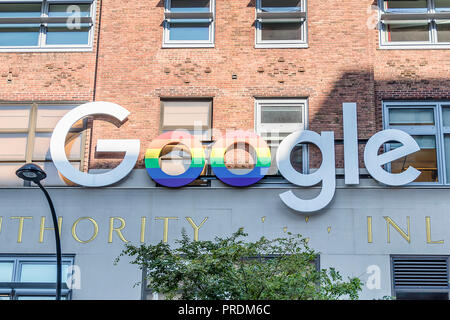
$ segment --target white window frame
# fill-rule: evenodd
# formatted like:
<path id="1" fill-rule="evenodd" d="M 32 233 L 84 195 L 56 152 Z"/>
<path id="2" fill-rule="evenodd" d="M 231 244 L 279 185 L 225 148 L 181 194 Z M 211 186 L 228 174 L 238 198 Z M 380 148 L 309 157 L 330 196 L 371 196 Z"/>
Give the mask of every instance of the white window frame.
<path id="1" fill-rule="evenodd" d="M 97 0 L 2 0 L 1 2 L 21 4 L 32 3 L 39 3 L 43 4 L 41 8 L 41 18 L 44 18 L 48 16 L 49 4 L 68 4 L 72 3 L 85 4 L 91 4 L 91 10 L 90 14 L 92 21 L 89 32 L 89 39 L 88 44 L 84 45 L 45 45 L 45 42 L 47 30 L 47 23 L 41 23 L 38 46 L 0 46 L 0 52 L 86 52 L 93 51 L 93 47 L 95 28 L 95 20 Z"/>
<path id="2" fill-rule="evenodd" d="M 22 134 L 26 136 L 26 142 L 25 159 L 14 158 L 6 159 L 1 159 L 0 163 L 13 164 L 21 165 L 27 163 L 53 163 L 51 159 L 33 157 L 34 147 L 36 140 L 36 135 L 43 134 L 51 134 L 55 128 L 43 128 L 37 129 L 37 118 L 39 107 L 67 107 L 72 109 L 83 102 L 64 103 L 46 102 L 33 103 L 19 102 L 11 102 L 9 103 L 0 103 L 0 109 L 3 107 L 25 107 L 29 110 L 28 119 L 28 127 L 19 129 L 9 128 L 5 129 L 0 127 L 0 134 Z M 81 151 L 79 158 L 74 158 L 68 157 L 68 161 L 71 163 L 78 164 L 77 168 L 81 170 L 84 166 L 85 162 L 86 151 L 84 147 L 86 144 L 87 119 L 84 119 L 82 128 L 73 128 L 69 131 L 72 133 L 79 133 L 81 136 Z M 20 185 L 29 186 L 32 184 L 28 181 L 22 181 Z M 54 176 L 48 173 L 48 178 L 50 179 Z M 44 180 L 43 185 L 47 184 Z"/>
<path id="3" fill-rule="evenodd" d="M 164 0 L 165 4 L 165 8 L 164 13 L 165 15 L 163 25 L 163 38 L 162 47 L 165 48 L 213 48 L 215 45 L 215 0 L 210 0 L 210 12 L 212 16 L 209 26 L 209 40 L 170 40 L 170 26 L 171 18 L 165 16 L 171 13 L 171 0 Z"/>
<path id="4" fill-rule="evenodd" d="M 294 132 L 300 130 L 308 130 L 308 99 L 288 98 L 255 98 L 255 133 L 264 138 L 264 133 L 271 132 L 277 132 L 277 129 L 281 128 L 280 133 Z M 302 124 L 295 123 L 285 124 L 281 124 L 261 125 L 261 111 L 264 106 L 276 107 L 293 106 L 302 106 Z M 302 148 L 302 169 L 304 173 L 309 173 L 308 148 Z M 281 144 L 282 137 L 280 137 L 279 141 Z"/>
<path id="5" fill-rule="evenodd" d="M 383 125 L 385 129 L 396 129 L 404 131 L 411 135 L 434 135 L 436 139 L 437 164 L 438 168 L 438 182 L 413 182 L 407 185 L 416 186 L 427 186 L 450 185 L 450 180 L 447 179 L 446 174 L 446 168 L 444 142 L 444 136 L 450 134 L 450 127 L 443 127 L 442 106 L 450 106 L 450 101 L 383 101 Z M 435 122 L 435 126 L 409 126 L 397 126 L 389 127 L 389 109 L 395 108 L 431 108 L 434 110 Z M 390 150 L 388 143 L 385 147 L 386 152 Z M 388 165 L 386 169 L 390 170 L 390 165 Z"/>
<path id="6" fill-rule="evenodd" d="M 165 102 L 177 102 L 181 104 L 185 102 L 193 102 L 197 101 L 209 103 L 208 122 L 207 126 L 205 125 L 201 128 L 204 132 L 203 137 L 198 139 L 203 143 L 208 142 L 212 142 L 213 118 L 212 120 L 213 106 L 213 98 L 161 98 L 160 103 L 160 126 L 159 130 L 160 134 L 169 131 L 183 130 L 190 131 L 194 130 L 196 128 L 181 128 L 169 126 L 165 126 L 164 123 L 165 106 Z"/>
<path id="7" fill-rule="evenodd" d="M 262 34 L 261 23 L 262 25 L 261 19 L 258 19 L 258 14 L 262 12 L 262 0 L 256 0 L 255 21 L 255 48 L 308 48 L 308 37 L 307 26 L 308 20 L 307 18 L 308 14 L 307 9 L 307 0 L 301 0 L 302 11 L 300 12 L 305 12 L 306 15 L 306 19 L 302 21 L 301 28 L 301 40 L 262 40 Z"/>
<path id="8" fill-rule="evenodd" d="M 28 255 L 0 254 L 0 262 L 9 262 L 13 263 L 13 277 L 11 282 L 6 282 L 0 283 L 0 295 L 9 295 L 11 300 L 16 300 L 21 296 L 52 297 L 56 297 L 56 290 L 54 286 L 56 282 L 56 277 L 54 282 L 47 283 L 35 282 L 20 282 L 21 272 L 21 266 L 24 264 L 52 264 L 56 265 L 56 258 L 54 255 L 42 254 Z M 63 255 L 62 259 L 62 263 L 70 266 L 74 266 L 74 255 Z M 72 291 L 63 281 L 62 296 L 69 300 L 71 299 Z"/>
<path id="9" fill-rule="evenodd" d="M 379 33 L 379 48 L 382 49 L 450 49 L 450 42 L 437 42 L 437 27 L 436 20 L 440 19 L 429 18 L 427 23 L 429 26 L 429 41 L 425 42 L 421 41 L 403 42 L 390 42 L 386 41 L 387 32 L 386 23 L 383 22 L 384 15 L 389 14 L 398 14 L 399 17 L 404 14 L 421 13 L 432 15 L 436 13 L 434 0 L 427 0 L 427 12 L 422 12 L 419 10 L 409 10 L 405 9 L 403 13 L 396 10 L 384 10 L 384 0 L 378 0 L 379 13 L 379 21 L 378 25 Z M 450 21 L 450 11 L 444 13 L 449 14 L 449 18 L 444 19 Z M 406 23 L 408 20 L 404 20 Z"/>

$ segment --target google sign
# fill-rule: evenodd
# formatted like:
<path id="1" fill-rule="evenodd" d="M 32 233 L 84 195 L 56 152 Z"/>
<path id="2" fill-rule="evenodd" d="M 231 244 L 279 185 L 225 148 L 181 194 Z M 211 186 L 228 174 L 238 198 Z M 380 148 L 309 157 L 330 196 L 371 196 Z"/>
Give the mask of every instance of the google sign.
<path id="1" fill-rule="evenodd" d="M 322 183 L 322 190 L 316 198 L 307 200 L 299 198 L 291 191 L 281 193 L 280 198 L 289 207 L 298 212 L 311 213 L 325 208 L 334 197 L 336 186 L 334 132 L 324 132 L 320 134 L 308 130 L 293 132 L 282 141 L 277 151 L 276 160 L 279 171 L 285 179 L 297 186 L 308 187 Z M 50 150 L 53 162 L 58 170 L 65 178 L 78 185 L 89 187 L 102 187 L 117 183 L 128 175 L 134 167 L 140 154 L 140 140 L 97 140 L 97 152 L 126 152 L 123 161 L 115 168 L 105 173 L 97 174 L 82 172 L 74 168 L 67 159 L 65 148 L 66 137 L 73 125 L 80 120 L 90 115 L 108 115 L 122 122 L 131 114 L 124 108 L 116 104 L 107 102 L 92 102 L 80 106 L 70 111 L 58 122 L 51 137 Z M 150 177 L 159 184 L 171 188 L 177 188 L 187 185 L 199 177 L 206 164 L 205 155 L 201 142 L 189 133 L 182 131 L 171 131 L 163 134 L 153 140 L 145 154 L 145 166 Z M 270 149 L 262 138 L 254 133 L 243 131 L 237 131 L 228 134 L 214 143 L 211 150 L 210 163 L 216 177 L 228 185 L 235 187 L 245 187 L 256 183 L 266 175 L 271 165 Z M 365 147 L 364 156 L 365 167 L 372 177 L 385 185 L 400 186 L 413 182 L 421 172 L 411 167 L 401 173 L 390 173 L 384 169 L 383 165 L 418 151 L 420 147 L 412 137 L 403 131 L 390 129 L 379 132 L 370 138 Z M 345 184 L 350 185 L 359 185 L 359 170 L 356 103 L 343 103 L 344 127 Z M 179 175 L 169 175 L 160 168 L 159 160 L 162 149 L 169 144 L 182 144 L 191 151 L 191 163 L 187 171 Z M 317 146 L 322 154 L 322 164 L 318 170 L 310 174 L 303 174 L 294 169 L 289 158 L 294 147 L 302 143 L 311 143 Z M 239 142 L 250 146 L 256 152 L 255 167 L 246 174 L 235 174 L 226 168 L 224 158 L 228 149 Z M 378 150 L 386 143 L 396 141 L 403 146 L 378 155 Z"/>

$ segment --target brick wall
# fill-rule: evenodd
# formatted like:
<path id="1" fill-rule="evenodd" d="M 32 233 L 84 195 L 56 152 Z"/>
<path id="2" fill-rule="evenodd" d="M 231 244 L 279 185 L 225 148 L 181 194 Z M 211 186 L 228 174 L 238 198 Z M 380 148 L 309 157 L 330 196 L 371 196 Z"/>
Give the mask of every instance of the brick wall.
<path id="1" fill-rule="evenodd" d="M 450 83 L 446 74 L 450 68 L 449 50 L 378 50 L 378 32 L 374 22 L 377 18 L 373 0 L 308 0 L 308 49 L 255 49 L 255 5 L 254 0 L 216 0 L 215 48 L 179 49 L 162 49 L 162 28 L 164 4 L 162 0 L 123 1 L 119 0 L 102 0 L 101 29 L 95 41 L 99 41 L 99 52 L 79 53 L 52 53 L 0 54 L 0 100 L 92 100 L 95 93 L 97 101 L 115 102 L 132 111 L 128 121 L 119 128 L 105 121 L 94 121 L 91 139 L 92 145 L 89 159 L 91 168 L 106 168 L 118 163 L 119 159 L 100 158 L 94 152 L 97 138 L 140 138 L 142 143 L 139 167 L 143 166 L 143 155 L 151 140 L 159 134 L 160 108 L 160 97 L 213 97 L 213 127 L 222 130 L 231 128 L 251 130 L 254 126 L 254 97 L 293 97 L 308 98 L 309 128 L 316 131 L 334 130 L 337 138 L 342 138 L 342 102 L 358 102 L 359 138 L 366 139 L 382 128 L 381 101 L 388 99 L 450 99 Z M 342 168 L 342 147 L 337 147 L 336 163 Z M 98 74 L 95 81 L 95 66 L 97 57 Z"/>

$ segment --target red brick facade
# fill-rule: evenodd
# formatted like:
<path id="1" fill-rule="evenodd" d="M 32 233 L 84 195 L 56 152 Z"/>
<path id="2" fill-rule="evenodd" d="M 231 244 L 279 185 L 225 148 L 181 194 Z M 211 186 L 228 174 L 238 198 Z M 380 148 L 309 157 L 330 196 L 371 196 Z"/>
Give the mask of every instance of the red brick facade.
<path id="1" fill-rule="evenodd" d="M 308 49 L 255 49 L 255 0 L 216 0 L 215 48 L 198 48 L 162 49 L 164 0 L 127 1 L 98 0 L 94 49 L 91 53 L 0 53 L 0 99 L 4 101 L 106 101 L 118 103 L 131 112 L 129 120 L 119 128 L 104 121 L 94 121 L 89 158 L 89 168 L 109 167 L 118 160 L 98 159 L 94 152 L 97 138 L 141 138 L 141 155 L 138 166 L 142 168 L 144 152 L 151 140 L 159 134 L 160 102 L 161 97 L 213 97 L 213 127 L 217 129 L 252 129 L 254 125 L 254 97 L 291 97 L 308 98 L 309 129 L 316 131 L 333 130 L 338 139 L 342 138 L 342 102 L 358 102 L 359 138 L 366 139 L 382 128 L 382 100 L 450 99 L 450 81 L 447 75 L 450 68 L 450 50 L 379 50 L 376 24 L 377 14 L 374 0 L 307 0 Z M 337 146 L 337 165 L 342 168 L 342 147 Z"/>

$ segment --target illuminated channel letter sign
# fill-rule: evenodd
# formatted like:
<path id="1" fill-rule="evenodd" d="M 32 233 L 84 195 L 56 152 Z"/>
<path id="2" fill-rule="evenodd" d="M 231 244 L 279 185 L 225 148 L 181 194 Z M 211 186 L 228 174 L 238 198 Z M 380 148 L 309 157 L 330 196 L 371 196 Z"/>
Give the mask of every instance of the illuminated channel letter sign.
<path id="1" fill-rule="evenodd" d="M 205 167 L 205 153 L 201 142 L 189 133 L 181 131 L 173 131 L 162 134 L 154 140 L 153 140 L 146 152 L 145 157 L 145 165 L 148 173 L 153 180 L 159 184 L 168 187 L 181 187 L 187 185 L 197 179 Z M 172 144 L 181 144 L 185 146 L 190 150 L 191 156 L 191 164 L 187 171 L 179 175 L 168 175 L 160 168 L 159 158 L 164 147 Z"/>
<path id="2" fill-rule="evenodd" d="M 269 147 L 261 137 L 251 132 L 237 131 L 232 133 L 228 133 L 225 137 L 217 141 L 212 147 L 210 159 L 212 168 L 216 177 L 225 183 L 231 186 L 242 187 L 249 186 L 256 183 L 266 175 L 271 165 L 271 155 Z M 256 155 L 256 163 L 252 171 L 246 174 L 240 175 L 234 174 L 227 169 L 225 165 L 225 155 L 227 151 L 238 143 L 247 145 L 255 151 Z"/>
<path id="3" fill-rule="evenodd" d="M 282 141 L 277 151 L 276 160 L 278 168 L 283 177 L 296 186 L 309 187 L 322 183 L 322 190 L 315 199 L 301 199 L 290 190 L 279 195 L 281 199 L 292 210 L 303 213 L 317 212 L 326 207 L 333 199 L 336 188 L 334 132 L 317 133 L 312 131 L 305 130 L 292 133 Z M 81 172 L 70 165 L 65 152 L 65 141 L 71 127 L 84 117 L 98 114 L 111 116 L 122 122 L 128 117 L 129 112 L 119 105 L 105 102 L 95 102 L 82 105 L 69 112 L 59 121 L 52 135 L 50 146 L 51 156 L 56 167 L 64 177 L 76 184 L 89 187 L 100 187 L 114 184 L 127 176 L 136 164 L 140 151 L 140 140 L 97 140 L 97 152 L 125 152 L 125 157 L 119 166 L 108 172 L 100 174 L 92 174 Z M 159 184 L 171 188 L 178 188 L 189 184 L 199 177 L 205 166 L 205 153 L 201 142 L 189 133 L 182 131 L 166 132 L 153 140 L 145 155 L 145 166 L 150 177 Z M 271 156 L 269 148 L 262 138 L 252 132 L 236 131 L 217 141 L 212 147 L 210 159 L 212 168 L 216 177 L 226 184 L 236 187 L 244 187 L 257 183 L 266 175 L 271 165 Z M 373 178 L 386 185 L 399 186 L 414 182 L 421 172 L 412 167 L 401 173 L 389 173 L 382 166 L 420 150 L 416 141 L 408 134 L 402 131 L 390 129 L 379 132 L 369 139 L 364 152 L 364 160 L 366 169 Z M 359 166 L 356 103 L 343 103 L 344 141 L 345 185 L 359 185 Z M 302 174 L 293 168 L 290 159 L 293 148 L 300 143 L 311 143 L 316 145 L 322 153 L 322 163 L 320 168 L 311 174 Z M 184 173 L 177 175 L 170 175 L 163 172 L 160 166 L 160 158 L 162 150 L 166 145 L 183 145 L 191 154 L 191 165 Z M 240 175 L 234 174 L 226 168 L 224 158 L 227 151 L 238 143 L 248 145 L 256 154 L 256 164 L 251 172 Z M 394 141 L 399 142 L 403 146 L 379 155 L 378 150 L 385 144 Z"/>
<path id="4" fill-rule="evenodd" d="M 80 120 L 88 116 L 95 115 L 108 115 L 122 122 L 127 118 L 130 112 L 117 104 L 105 102 L 94 102 L 83 104 L 67 113 L 58 123 L 55 128 L 52 135 L 50 145 L 50 149 L 52 160 L 60 174 L 72 182 L 81 186 L 94 187 L 99 187 L 111 185 L 121 180 L 129 174 L 136 164 L 140 150 L 140 140 L 97 140 L 97 152 L 125 152 L 125 156 L 121 164 L 114 169 L 106 173 L 98 174 L 91 174 L 82 172 L 76 169 L 71 165 L 66 156 L 65 145 L 66 137 L 73 125 Z"/>

